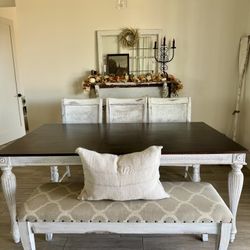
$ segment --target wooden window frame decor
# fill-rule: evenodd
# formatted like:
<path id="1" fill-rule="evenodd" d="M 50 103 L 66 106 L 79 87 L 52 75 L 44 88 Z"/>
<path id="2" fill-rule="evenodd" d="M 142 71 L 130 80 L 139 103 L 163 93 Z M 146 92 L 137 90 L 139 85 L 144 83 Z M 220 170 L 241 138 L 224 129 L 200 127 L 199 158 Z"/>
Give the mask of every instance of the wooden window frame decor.
<path id="1" fill-rule="evenodd" d="M 111 74 L 119 76 L 126 75 L 126 74 L 129 75 L 129 55 L 128 53 L 124 53 L 122 54 L 107 54 L 107 73 L 111 75 Z M 115 62 L 115 66 L 114 64 Z"/>
<path id="2" fill-rule="evenodd" d="M 160 38 L 163 30 L 157 29 L 136 29 L 138 36 L 139 41 L 137 41 L 134 47 L 124 47 L 121 38 L 121 34 L 123 34 L 124 29 L 119 30 L 97 30 L 97 59 L 98 65 L 97 69 L 100 74 L 104 74 L 107 73 L 107 54 L 118 54 L 129 53 L 129 70 L 130 74 L 137 75 L 155 72 L 158 73 L 158 63 L 155 61 L 153 53 L 154 42 L 156 41 L 159 48 L 160 44 Z M 147 64 L 151 64 L 148 67 Z"/>

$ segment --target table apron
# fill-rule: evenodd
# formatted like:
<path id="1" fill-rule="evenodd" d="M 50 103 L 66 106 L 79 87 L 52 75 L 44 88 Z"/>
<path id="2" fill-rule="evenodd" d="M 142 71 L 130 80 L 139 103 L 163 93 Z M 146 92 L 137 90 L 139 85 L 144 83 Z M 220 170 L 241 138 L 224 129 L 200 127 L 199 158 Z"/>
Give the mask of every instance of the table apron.
<path id="1" fill-rule="evenodd" d="M 173 165 L 178 166 L 198 164 L 212 165 L 221 164 L 227 165 L 228 164 L 237 164 L 246 165 L 245 159 L 247 155 L 244 153 L 240 153 L 236 154 L 183 154 L 161 155 L 161 166 L 168 166 Z M 18 157 L 0 157 L 0 167 L 8 165 L 13 167 L 30 166 L 40 166 L 63 165 L 70 165 L 72 166 L 77 165 L 81 165 L 80 157 L 76 156 L 42 156 L 34 157 L 28 156 Z"/>

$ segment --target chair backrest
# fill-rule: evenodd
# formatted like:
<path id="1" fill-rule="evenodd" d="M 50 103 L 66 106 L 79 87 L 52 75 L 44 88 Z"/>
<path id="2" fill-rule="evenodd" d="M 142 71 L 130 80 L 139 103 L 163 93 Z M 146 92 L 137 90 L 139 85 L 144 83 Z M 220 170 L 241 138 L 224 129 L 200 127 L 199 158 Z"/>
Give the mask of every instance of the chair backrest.
<path id="1" fill-rule="evenodd" d="M 64 98 L 62 101 L 62 122 L 65 123 L 102 123 L 102 99 L 98 98 L 88 99 L 68 99 Z"/>
<path id="2" fill-rule="evenodd" d="M 148 98 L 148 112 L 149 122 L 190 122 L 191 120 L 191 97 L 183 97 L 181 98 Z"/>
<path id="3" fill-rule="evenodd" d="M 128 98 L 124 99 L 118 98 L 107 98 L 106 101 L 106 122 L 109 123 L 143 123 L 147 122 L 147 100 L 146 96 L 141 98 Z"/>

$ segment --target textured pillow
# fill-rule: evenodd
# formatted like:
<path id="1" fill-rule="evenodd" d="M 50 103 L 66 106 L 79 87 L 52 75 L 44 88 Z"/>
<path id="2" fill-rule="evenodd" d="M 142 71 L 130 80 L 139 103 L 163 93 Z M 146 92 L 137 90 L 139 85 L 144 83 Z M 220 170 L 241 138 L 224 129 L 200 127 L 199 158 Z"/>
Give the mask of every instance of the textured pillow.
<path id="1" fill-rule="evenodd" d="M 111 154 L 102 154 L 82 148 L 77 148 L 75 152 L 79 154 L 82 162 L 84 174 L 84 187 L 77 199 L 84 200 L 101 200 L 106 199 L 123 201 L 124 200 L 144 199 L 149 200 L 161 199 L 169 197 L 159 180 L 159 169 L 161 152 L 162 146 L 152 146 L 143 151 L 118 156 Z"/>

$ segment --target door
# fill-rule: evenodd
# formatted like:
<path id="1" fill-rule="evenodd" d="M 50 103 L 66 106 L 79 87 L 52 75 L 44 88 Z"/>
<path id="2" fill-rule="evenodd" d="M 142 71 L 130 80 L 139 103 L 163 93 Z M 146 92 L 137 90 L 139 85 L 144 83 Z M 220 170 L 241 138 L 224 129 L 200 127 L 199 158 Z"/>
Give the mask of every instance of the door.
<path id="1" fill-rule="evenodd" d="M 13 25 L 11 21 L 0 17 L 0 145 L 1 145 L 25 135 L 24 117 L 23 115 L 21 99 L 21 95 L 18 91 L 18 87 L 14 49 L 13 30 Z"/>

